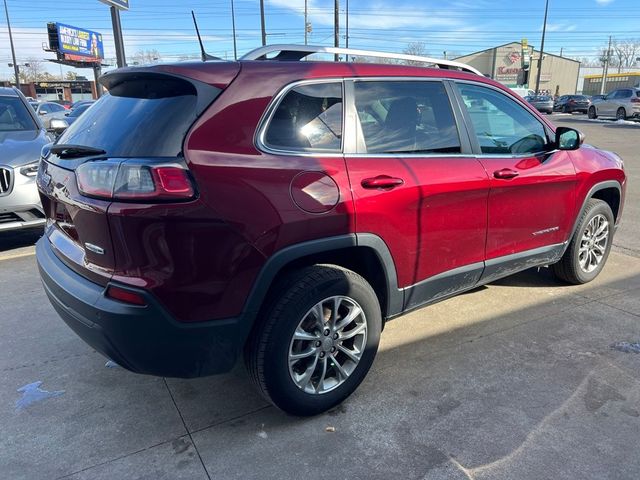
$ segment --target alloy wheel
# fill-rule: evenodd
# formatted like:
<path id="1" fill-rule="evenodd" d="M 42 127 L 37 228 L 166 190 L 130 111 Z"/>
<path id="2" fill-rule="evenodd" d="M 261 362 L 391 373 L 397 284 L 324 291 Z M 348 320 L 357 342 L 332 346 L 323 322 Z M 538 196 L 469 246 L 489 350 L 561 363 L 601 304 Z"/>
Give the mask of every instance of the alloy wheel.
<path id="1" fill-rule="evenodd" d="M 363 310 L 354 299 L 344 296 L 333 296 L 320 301 L 307 312 L 299 323 L 290 342 L 288 358 L 290 376 L 297 387 L 309 394 L 321 394 L 331 391 L 343 384 L 356 368 L 362 357 L 367 339 L 367 321 Z"/>
<path id="2" fill-rule="evenodd" d="M 593 272 L 601 263 L 606 251 L 610 233 L 609 222 L 604 215 L 598 214 L 590 220 L 582 235 L 579 249 L 578 258 L 580 267 L 584 272 L 589 273 Z"/>

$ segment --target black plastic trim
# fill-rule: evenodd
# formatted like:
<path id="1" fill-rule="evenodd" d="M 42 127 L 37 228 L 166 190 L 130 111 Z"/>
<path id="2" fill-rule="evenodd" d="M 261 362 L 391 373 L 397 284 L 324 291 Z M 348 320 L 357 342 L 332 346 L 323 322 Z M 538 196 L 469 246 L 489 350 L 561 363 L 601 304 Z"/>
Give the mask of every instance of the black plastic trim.
<path id="1" fill-rule="evenodd" d="M 568 241 L 572 239 L 578 226 L 580 218 L 586 207 L 587 202 L 591 199 L 596 192 L 609 188 L 617 188 L 620 198 L 620 202 L 622 202 L 622 188 L 619 182 L 612 180 L 596 183 L 588 192 L 583 200 L 582 206 L 578 212 L 577 216 Z M 617 226 L 620 218 L 620 213 L 615 220 L 616 226 Z M 619 208 L 619 212 L 621 212 L 623 208 Z"/>
<path id="2" fill-rule="evenodd" d="M 459 292 L 471 289 L 475 287 L 479 281 L 485 267 L 484 262 L 478 262 L 441 273 L 404 289 L 405 294 L 404 311 L 412 310 L 454 295 Z"/>
<path id="3" fill-rule="evenodd" d="M 398 289 L 397 282 L 396 268 L 388 248 L 382 239 L 374 234 L 364 233 L 348 234 L 310 241 L 285 247 L 271 256 L 261 270 L 248 297 L 242 316 L 253 320 L 258 313 L 266 297 L 268 291 L 279 272 L 289 264 L 295 261 L 311 255 L 339 250 L 354 247 L 370 248 L 375 252 L 385 271 L 387 294 L 388 299 L 386 316 L 396 315 L 402 311 L 403 299 L 403 293 Z M 248 321 L 249 326 L 254 322 Z"/>
<path id="4" fill-rule="evenodd" d="M 136 373 L 185 378 L 197 377 L 226 372 L 232 369 L 246 340 L 241 327 L 244 322 L 242 317 L 194 323 L 177 322 L 154 297 L 144 290 L 111 282 L 106 286 L 115 285 L 142 296 L 147 301 L 147 306 L 134 306 L 105 297 L 106 288 L 86 279 L 70 269 L 56 257 L 47 238 L 43 237 L 36 243 L 36 257 L 44 289 L 54 308 L 68 326 L 90 346 L 123 367 Z"/>
<path id="5" fill-rule="evenodd" d="M 485 260 L 485 269 L 480 279 L 479 284 L 485 284 L 527 269 L 533 267 L 546 265 L 555 263 L 561 258 L 567 243 L 562 243 L 542 247 L 492 259 Z"/>

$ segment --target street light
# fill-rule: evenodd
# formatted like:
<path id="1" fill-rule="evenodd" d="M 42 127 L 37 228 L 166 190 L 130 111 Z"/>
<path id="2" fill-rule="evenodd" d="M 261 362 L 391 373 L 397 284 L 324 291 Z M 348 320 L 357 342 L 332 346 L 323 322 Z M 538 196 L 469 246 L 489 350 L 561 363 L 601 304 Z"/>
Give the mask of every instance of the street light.
<path id="1" fill-rule="evenodd" d="M 30 63 L 19 64 L 15 63 L 8 63 L 9 68 L 13 67 L 14 69 L 15 74 L 16 78 L 16 85 L 18 89 L 20 88 L 19 75 L 19 67 L 30 67 Z"/>

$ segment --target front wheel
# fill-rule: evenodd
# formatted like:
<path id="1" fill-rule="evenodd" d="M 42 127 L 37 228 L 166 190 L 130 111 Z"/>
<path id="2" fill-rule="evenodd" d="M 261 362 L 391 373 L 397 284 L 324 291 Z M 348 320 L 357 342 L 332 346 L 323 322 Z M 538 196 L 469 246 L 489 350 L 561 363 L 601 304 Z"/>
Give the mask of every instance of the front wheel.
<path id="1" fill-rule="evenodd" d="M 587 114 L 589 119 L 596 119 L 597 117 L 596 108 L 594 107 L 590 107 L 588 110 Z"/>
<path id="2" fill-rule="evenodd" d="M 373 363 L 378 347 L 382 321 L 380 307 L 376 294 L 364 278 L 352 271 L 333 266 L 317 265 L 289 274 L 273 289 L 278 293 L 266 310 L 264 318 L 253 335 L 245 356 L 248 370 L 257 388 L 267 400 L 286 412 L 302 416 L 318 414 L 331 408 L 346 399 L 361 383 Z"/>
<path id="3" fill-rule="evenodd" d="M 608 204 L 604 201 L 592 198 L 588 201 L 579 221 L 577 228 L 567 249 L 560 261 L 550 267 L 557 277 L 569 283 L 576 284 L 582 284 L 590 282 L 600 273 L 606 262 L 612 245 L 614 222 L 613 214 Z"/>

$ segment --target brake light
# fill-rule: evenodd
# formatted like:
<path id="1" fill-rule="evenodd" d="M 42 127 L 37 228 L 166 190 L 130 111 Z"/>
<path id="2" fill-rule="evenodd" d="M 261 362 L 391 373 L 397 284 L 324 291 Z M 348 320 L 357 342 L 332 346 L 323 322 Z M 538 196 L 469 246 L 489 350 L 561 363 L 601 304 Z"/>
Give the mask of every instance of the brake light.
<path id="1" fill-rule="evenodd" d="M 183 200 L 193 198 L 195 194 L 194 187 L 187 170 L 179 166 L 169 165 L 162 165 L 158 166 L 123 162 L 96 161 L 84 163 L 76 169 L 76 178 L 79 191 L 84 195 L 104 199 L 145 201 L 162 200 Z"/>
<path id="2" fill-rule="evenodd" d="M 630 99 L 631 103 L 640 103 L 640 97 L 635 97 Z"/>
<path id="3" fill-rule="evenodd" d="M 572 99 L 567 102 L 571 104 L 577 103 L 576 102 L 576 101 Z"/>
<path id="4" fill-rule="evenodd" d="M 121 302 L 141 306 L 146 306 L 147 304 L 144 298 L 139 294 L 116 286 L 110 285 L 107 289 L 105 295 L 108 297 Z"/>

